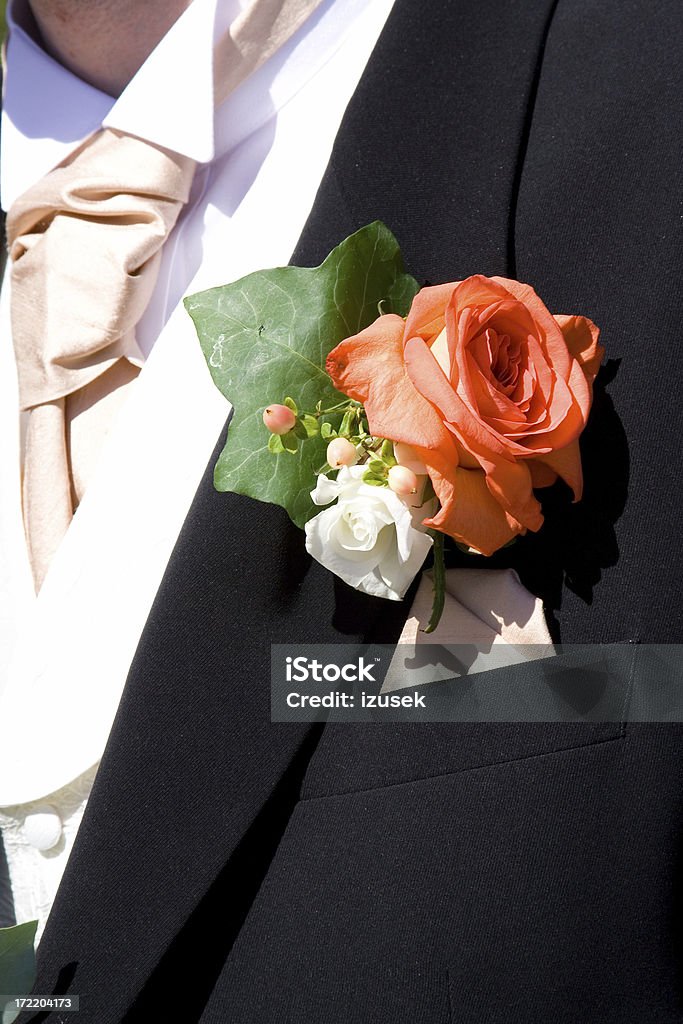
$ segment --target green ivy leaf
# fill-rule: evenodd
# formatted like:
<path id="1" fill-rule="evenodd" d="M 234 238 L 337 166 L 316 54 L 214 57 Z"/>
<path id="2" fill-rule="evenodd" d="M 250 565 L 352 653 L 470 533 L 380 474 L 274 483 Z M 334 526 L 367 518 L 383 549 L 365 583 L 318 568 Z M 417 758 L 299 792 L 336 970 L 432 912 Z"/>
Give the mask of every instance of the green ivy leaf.
<path id="1" fill-rule="evenodd" d="M 326 438 L 323 431 L 301 443 L 295 458 L 272 458 L 261 415 L 266 404 L 287 393 L 300 409 L 329 408 L 342 400 L 324 369 L 327 355 L 339 342 L 367 327 L 376 317 L 380 301 L 383 311 L 406 315 L 419 285 L 405 273 L 398 243 L 386 226 L 376 221 L 343 241 L 319 267 L 310 269 L 291 267 L 254 273 L 234 283 L 187 297 L 184 305 L 195 323 L 200 343 L 215 384 L 234 406 L 227 442 L 215 468 L 214 483 L 218 491 L 234 491 L 283 506 L 299 527 L 319 511 L 309 497 L 315 485 L 315 472 L 325 460 Z"/>
<path id="2" fill-rule="evenodd" d="M 413 300 L 419 289 L 419 284 L 411 275 L 403 274 L 397 277 L 389 291 L 388 298 L 386 302 L 382 305 L 382 313 L 396 313 L 404 317 L 408 314 Z"/>
<path id="3" fill-rule="evenodd" d="M 35 978 L 35 958 L 34 945 L 38 921 L 32 921 L 17 926 L 0 929 L 0 995 L 28 995 L 31 991 Z M 1 1024 L 11 1024 L 19 1016 L 19 1011 L 6 1009 L 2 1013 Z"/>

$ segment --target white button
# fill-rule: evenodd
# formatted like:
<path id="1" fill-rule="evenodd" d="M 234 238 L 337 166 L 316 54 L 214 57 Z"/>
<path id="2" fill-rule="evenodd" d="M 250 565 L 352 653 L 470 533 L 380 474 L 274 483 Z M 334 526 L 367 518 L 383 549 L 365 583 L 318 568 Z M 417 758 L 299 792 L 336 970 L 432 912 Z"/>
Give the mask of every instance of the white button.
<path id="1" fill-rule="evenodd" d="M 62 822 L 54 807 L 46 804 L 36 807 L 24 820 L 23 829 L 24 835 L 28 843 L 36 849 L 43 852 L 50 850 L 58 844 L 62 835 Z"/>

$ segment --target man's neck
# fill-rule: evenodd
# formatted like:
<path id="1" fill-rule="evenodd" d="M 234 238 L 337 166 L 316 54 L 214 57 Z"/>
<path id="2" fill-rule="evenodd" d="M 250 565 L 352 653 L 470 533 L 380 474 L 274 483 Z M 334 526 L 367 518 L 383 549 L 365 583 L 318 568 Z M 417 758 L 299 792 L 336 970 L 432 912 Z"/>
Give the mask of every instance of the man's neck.
<path id="1" fill-rule="evenodd" d="M 119 95 L 152 51 L 189 4 L 190 0 L 122 0 L 28 0 L 43 47 L 58 61 L 88 83 L 113 96 Z"/>

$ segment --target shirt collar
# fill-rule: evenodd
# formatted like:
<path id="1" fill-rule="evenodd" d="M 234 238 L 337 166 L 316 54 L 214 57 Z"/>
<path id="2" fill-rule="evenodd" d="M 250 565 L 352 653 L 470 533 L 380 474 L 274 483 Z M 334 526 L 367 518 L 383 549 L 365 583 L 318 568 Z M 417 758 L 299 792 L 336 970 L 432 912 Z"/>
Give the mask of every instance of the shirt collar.
<path id="1" fill-rule="evenodd" d="M 101 125 L 124 131 L 204 163 L 214 156 L 214 125 L 213 52 L 214 40 L 240 9 L 240 0 L 194 0 L 156 47 L 117 100 L 84 82 L 45 52 L 32 37 L 26 0 L 12 0 L 8 10 L 9 33 L 0 158 L 2 205 L 6 210 L 23 191 L 64 159 Z M 182 74 L 192 53 L 191 73 Z"/>
<path id="2" fill-rule="evenodd" d="M 31 36 L 26 0 L 11 0 L 8 9 L 9 38 L 0 148 L 0 199 L 5 210 L 30 186 L 62 161 L 100 126 L 114 128 L 205 163 L 235 147 L 277 111 L 330 59 L 363 11 L 372 6 L 374 0 L 326 0 L 289 41 L 221 106 L 217 116 L 214 108 L 213 55 L 215 41 L 227 31 L 232 20 L 248 0 L 194 0 L 154 50 L 117 100 L 89 85 L 49 56 Z"/>

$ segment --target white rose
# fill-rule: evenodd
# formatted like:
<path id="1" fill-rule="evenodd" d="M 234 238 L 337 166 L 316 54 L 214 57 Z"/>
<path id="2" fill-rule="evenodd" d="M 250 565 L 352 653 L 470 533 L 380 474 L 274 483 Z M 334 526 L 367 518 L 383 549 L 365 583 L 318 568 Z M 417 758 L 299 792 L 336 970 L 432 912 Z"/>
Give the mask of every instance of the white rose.
<path id="1" fill-rule="evenodd" d="M 306 548 L 314 558 L 354 588 L 378 597 L 400 600 L 421 568 L 433 542 L 419 524 L 424 515 L 410 508 L 401 498 L 387 487 L 378 487 L 363 483 L 364 466 L 341 467 L 336 481 L 320 475 L 311 496 L 316 505 L 326 505 L 336 499 L 336 504 L 317 515 L 306 524 Z"/>

